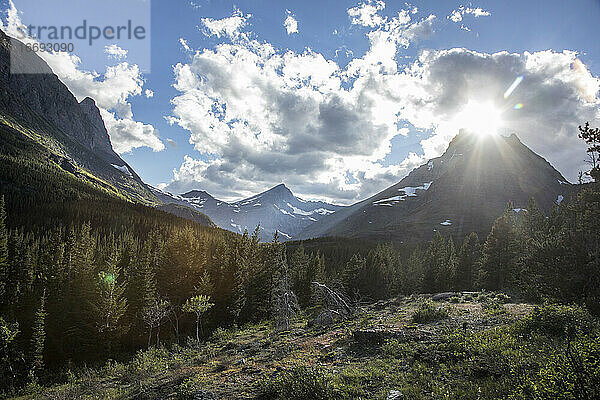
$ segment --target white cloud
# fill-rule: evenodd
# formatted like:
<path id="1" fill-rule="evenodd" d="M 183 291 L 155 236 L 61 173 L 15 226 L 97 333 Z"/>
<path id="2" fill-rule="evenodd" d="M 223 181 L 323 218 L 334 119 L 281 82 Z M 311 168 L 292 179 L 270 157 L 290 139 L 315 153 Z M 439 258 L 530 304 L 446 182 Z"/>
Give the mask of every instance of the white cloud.
<path id="1" fill-rule="evenodd" d="M 523 141 L 545 157 L 569 178 L 574 179 L 584 157 L 584 147 L 577 137 L 577 123 L 599 121 L 597 96 L 600 83 L 572 52 L 545 52 L 514 54 L 504 52 L 489 54 L 462 49 L 423 51 L 417 60 L 407 65 L 398 65 L 398 50 L 432 32 L 435 15 L 414 22 L 409 11 L 403 11 L 367 33 L 371 46 L 363 56 L 354 59 L 344 68 L 310 49 L 300 53 L 278 50 L 268 43 L 247 39 L 218 44 L 215 48 L 197 52 L 190 63 L 175 66 L 175 88 L 181 93 L 172 100 L 173 112 L 166 120 L 190 131 L 190 142 L 201 155 L 187 155 L 168 187 L 173 193 L 199 187 L 226 199 L 255 193 L 283 181 L 301 195 L 349 203 L 367 196 L 397 182 L 413 168 L 442 153 L 461 127 L 456 118 L 470 101 L 492 102 L 506 110 L 503 115 L 505 132 L 517 132 Z M 422 152 L 409 154 L 403 161 L 389 165 L 383 163 L 391 148 L 391 139 L 407 135 L 406 122 L 419 131 L 430 132 L 430 136 L 421 142 Z M 526 78 L 505 102 L 503 93 L 519 74 Z M 524 103 L 522 110 L 512 110 L 513 103 Z"/>
<path id="2" fill-rule="evenodd" d="M 149 147 L 156 151 L 164 150 L 164 144 L 160 141 L 157 130 L 151 125 L 135 121 L 129 100 L 132 97 L 141 95 L 144 82 L 138 65 L 121 62 L 114 66 L 108 66 L 103 75 L 81 69 L 81 61 L 77 55 L 64 52 L 53 53 L 49 52 L 39 52 L 38 55 L 43 58 L 57 76 L 69 89 L 80 102 L 86 97 L 92 97 L 99 108 L 112 142 L 114 150 L 120 153 L 128 152 L 135 148 L 142 147 Z M 10 0 L 5 25 L 2 21 L 2 29 L 9 35 L 15 37 L 20 34 L 16 31 L 22 24 L 17 9 Z M 121 55 L 126 51 L 116 46 L 109 46 L 104 50 L 110 55 Z M 21 40 L 26 43 L 33 43 L 35 39 L 26 38 Z"/>
<path id="3" fill-rule="evenodd" d="M 152 98 L 154 96 L 154 92 L 152 90 L 148 89 L 146 89 L 144 93 L 147 99 L 148 98 Z"/>
<path id="4" fill-rule="evenodd" d="M 293 16 L 289 10 L 286 10 L 287 14 L 287 16 L 284 22 L 284 26 L 288 35 L 292 34 L 293 33 L 298 33 L 298 23 L 294 16 Z"/>
<path id="5" fill-rule="evenodd" d="M 225 37 L 234 38 L 238 37 L 241 31 L 247 24 L 247 20 L 251 18 L 251 14 L 244 15 L 239 9 L 235 9 L 233 15 L 229 17 L 221 19 L 206 18 L 202 18 L 201 21 L 205 28 L 204 33 L 208 36 L 215 36 L 218 38 Z"/>
<path id="6" fill-rule="evenodd" d="M 179 38 L 179 42 L 184 49 L 189 52 L 193 50 L 191 48 L 188 44 L 187 41 L 183 38 Z"/>
<path id="7" fill-rule="evenodd" d="M 474 8 L 461 6 L 457 9 L 452 11 L 452 12 L 447 18 L 456 23 L 462 22 L 465 15 L 471 15 L 476 18 L 481 17 L 488 16 L 492 15 L 490 11 L 484 10 L 481 8 Z M 470 28 L 461 23 L 461 29 L 468 31 L 470 31 Z"/>
<path id="8" fill-rule="evenodd" d="M 109 58 L 113 58 L 114 59 L 119 60 L 123 59 L 127 57 L 128 51 L 119 47 L 119 46 L 115 44 L 112 44 L 108 46 L 105 46 L 104 51 L 108 56 Z"/>
<path id="9" fill-rule="evenodd" d="M 351 24 L 360 25 L 367 27 L 376 27 L 381 25 L 385 22 L 385 18 L 379 15 L 378 13 L 385 8 L 385 3 L 381 0 L 369 0 L 360 2 L 358 6 L 348 9 L 347 12 L 351 19 Z"/>

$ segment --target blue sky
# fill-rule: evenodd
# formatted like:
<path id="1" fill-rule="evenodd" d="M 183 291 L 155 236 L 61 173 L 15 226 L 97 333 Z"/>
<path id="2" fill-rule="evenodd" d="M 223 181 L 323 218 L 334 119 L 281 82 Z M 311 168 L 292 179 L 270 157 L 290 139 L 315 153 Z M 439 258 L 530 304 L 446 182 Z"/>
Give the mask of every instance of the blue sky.
<path id="1" fill-rule="evenodd" d="M 178 192 L 197 188 L 227 199 L 248 195 L 283 182 L 304 197 L 351 203 L 393 184 L 428 158 L 439 155 L 456 132 L 457 116 L 475 102 L 498 105 L 502 102 L 524 103 L 522 110 L 503 114 L 503 132 L 515 131 L 526 144 L 545 157 L 571 181 L 584 166 L 582 148 L 576 137 L 576 125 L 586 119 L 598 122 L 600 58 L 600 44 L 593 28 L 600 19 L 599 0 L 561 1 L 400 2 L 396 1 L 218 1 L 214 0 L 170 1 L 154 0 L 137 8 L 150 10 L 150 72 L 144 72 L 147 54 L 126 43 L 120 45 L 129 53 L 121 59 L 102 52 L 107 42 L 79 54 L 81 62 L 73 67 L 66 58 L 47 58 L 50 65 L 78 98 L 90 94 L 100 106 L 116 149 L 146 182 Z M 31 1 L 14 1 L 14 6 L 3 0 L 4 10 L 19 10 L 18 18 L 26 24 L 36 8 Z M 526 77 L 509 100 L 503 101 L 499 96 L 518 75 Z M 297 21 L 297 32 L 288 34 L 283 22 L 289 17 Z M 235 18 L 243 22 L 232 31 L 217 31 Z M 121 15 L 135 15 L 135 7 L 122 6 Z M 289 66 L 293 79 L 278 71 Z M 261 62 L 278 63 L 272 71 Z M 76 11 L 63 18 L 77 21 Z M 107 67 L 113 67 L 112 78 L 107 80 Z M 236 95 L 243 91 L 247 97 L 245 103 Z M 361 102 L 368 98 L 371 110 Z M 256 81 L 258 89 L 247 88 Z M 7 26 L 10 12 L 3 17 Z M 95 13 L 91 7 L 81 12 Z M 563 117 L 557 126 L 556 115 Z"/>

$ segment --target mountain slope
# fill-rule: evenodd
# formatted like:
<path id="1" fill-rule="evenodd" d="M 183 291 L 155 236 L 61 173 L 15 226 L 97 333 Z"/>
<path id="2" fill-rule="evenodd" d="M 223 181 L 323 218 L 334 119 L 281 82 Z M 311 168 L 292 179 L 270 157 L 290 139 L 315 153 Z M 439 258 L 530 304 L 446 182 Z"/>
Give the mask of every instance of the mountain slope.
<path id="1" fill-rule="evenodd" d="M 483 235 L 487 234 L 495 218 L 502 213 L 508 202 L 512 202 L 515 209 L 525 208 L 529 199 L 533 196 L 540 208 L 547 211 L 556 203 L 569 196 L 575 188 L 544 159 L 533 152 L 514 135 L 507 137 L 487 136 L 483 137 L 461 132 L 451 143 L 443 155 L 414 170 L 397 184 L 365 200 L 312 224 L 296 236 L 301 239 L 326 236 L 337 236 L 385 240 L 416 241 L 429 239 L 437 230 L 461 237 L 473 231 Z"/>
<path id="2" fill-rule="evenodd" d="M 158 200 L 147 188 L 133 169 L 114 152 L 107 132 L 97 107 L 92 99 L 86 98 L 80 103 L 52 71 L 44 61 L 33 52 L 27 51 L 21 42 L 10 38 L 0 31 L 0 124 L 3 128 L 18 132 L 28 140 L 36 143 L 46 149 L 47 154 L 44 162 L 53 163 L 81 179 L 86 179 L 92 182 L 100 182 L 122 197 L 147 204 L 155 204 Z M 11 61 L 15 70 L 29 72 L 25 74 L 11 74 Z M 7 138 L 3 135 L 0 139 L 5 149 Z"/>
<path id="3" fill-rule="evenodd" d="M 157 189 L 153 189 L 156 196 L 164 203 L 173 203 L 186 206 L 205 213 L 218 227 L 242 234 L 244 230 L 252 231 L 260 224 L 260 236 L 262 240 L 270 240 L 276 231 L 279 232 L 281 240 L 291 239 L 304 228 L 328 215 L 344 208 L 343 207 L 322 202 L 308 201 L 296 197 L 283 183 L 264 192 L 240 201 L 229 203 L 216 199 L 204 191 L 193 191 L 180 195 L 174 195 Z"/>

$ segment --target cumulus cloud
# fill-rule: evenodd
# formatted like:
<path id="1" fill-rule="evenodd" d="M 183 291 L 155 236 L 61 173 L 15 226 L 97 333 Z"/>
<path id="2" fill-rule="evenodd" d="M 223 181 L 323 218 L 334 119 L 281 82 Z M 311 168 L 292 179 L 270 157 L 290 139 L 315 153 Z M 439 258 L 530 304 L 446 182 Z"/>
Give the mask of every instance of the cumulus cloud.
<path id="1" fill-rule="evenodd" d="M 148 89 L 147 88 L 144 92 L 144 93 L 147 99 L 148 98 L 152 98 L 154 96 L 154 92 L 152 90 Z"/>
<path id="2" fill-rule="evenodd" d="M 470 102 L 491 102 L 503 111 L 503 133 L 516 132 L 527 145 L 547 159 L 571 180 L 583 166 L 584 149 L 577 136 L 577 125 L 587 120 L 599 122 L 599 82 L 578 59 L 575 52 L 498 53 L 490 54 L 461 49 L 423 51 L 417 60 L 405 65 L 398 64 L 397 51 L 432 31 L 435 15 L 415 21 L 407 9 L 367 33 L 371 46 L 362 57 L 355 58 L 344 68 L 321 54 L 308 49 L 301 53 L 278 50 L 268 43 L 248 39 L 231 41 L 196 53 L 191 62 L 174 66 L 175 86 L 180 94 L 172 99 L 173 113 L 166 120 L 189 131 L 191 143 L 202 156 L 187 155 L 168 187 L 174 193 L 199 187 L 226 199 L 248 195 L 284 181 L 296 192 L 307 197 L 351 203 L 398 181 L 415 167 L 442 153 L 461 127 L 456 118 Z M 384 162 L 391 149 L 391 139 L 408 135 L 407 124 L 430 135 L 421 142 L 422 152 L 410 154 L 401 162 L 391 164 Z M 518 75 L 525 78 L 507 100 L 502 96 Z M 511 106 L 522 102 L 523 108 L 516 110 Z"/>
<path id="3" fill-rule="evenodd" d="M 298 22 L 289 10 L 286 10 L 287 14 L 287 16 L 284 22 L 284 26 L 288 35 L 289 35 L 293 33 L 298 33 Z"/>
<path id="4" fill-rule="evenodd" d="M 109 58 L 113 58 L 114 59 L 119 60 L 123 59 L 127 57 L 128 51 L 119 47 L 119 46 L 115 44 L 112 44 L 108 46 L 105 46 L 104 51 L 108 56 Z"/>
<path id="5" fill-rule="evenodd" d="M 347 12 L 351 19 L 352 24 L 368 27 L 376 27 L 381 25 L 385 22 L 385 18 L 379 15 L 379 12 L 385 8 L 385 2 L 381 0 L 370 0 L 359 3 L 358 5 L 347 10 Z"/>
<path id="6" fill-rule="evenodd" d="M 235 9 L 233 15 L 229 17 L 221 19 L 206 18 L 202 18 L 201 21 L 204 27 L 204 33 L 208 36 L 215 36 L 219 38 L 223 37 L 236 38 L 240 35 L 241 30 L 247 25 L 247 20 L 251 18 L 251 14 L 244 15 L 239 9 Z"/>
<path id="7" fill-rule="evenodd" d="M 164 144 L 160 141 L 157 130 L 151 125 L 135 121 L 129 100 L 132 97 L 141 95 L 144 82 L 139 66 L 124 61 L 114 66 L 108 66 L 102 75 L 82 69 L 80 59 L 77 55 L 64 52 L 41 52 L 37 54 L 44 59 L 58 77 L 69 89 L 79 101 L 87 97 L 93 98 L 99 108 L 112 142 L 114 150 L 120 153 L 128 152 L 135 148 L 142 147 L 149 147 L 156 151 L 164 150 Z M 14 4 L 10 0 L 5 22 L 0 21 L 2 29 L 9 35 L 15 37 L 19 35 L 17 30 L 23 25 Z M 127 52 L 115 45 L 105 47 L 105 51 L 108 55 L 120 58 L 126 56 Z M 32 43 L 36 40 L 28 37 L 21 40 L 26 43 Z"/>
<path id="8" fill-rule="evenodd" d="M 491 12 L 480 8 L 476 8 L 460 6 L 458 9 L 453 10 L 451 14 L 446 18 L 453 22 L 458 23 L 462 22 L 465 15 L 470 15 L 476 18 L 480 17 L 489 16 L 491 15 Z M 469 27 L 461 23 L 461 30 L 471 31 Z"/>

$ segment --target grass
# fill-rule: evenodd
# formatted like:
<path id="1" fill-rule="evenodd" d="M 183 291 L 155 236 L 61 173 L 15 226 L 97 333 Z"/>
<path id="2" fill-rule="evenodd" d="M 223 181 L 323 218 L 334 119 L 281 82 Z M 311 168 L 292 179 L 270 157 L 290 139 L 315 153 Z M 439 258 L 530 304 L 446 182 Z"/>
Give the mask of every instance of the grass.
<path id="1" fill-rule="evenodd" d="M 420 302 L 417 307 L 412 316 L 412 321 L 416 323 L 427 323 L 436 321 L 448 318 L 448 311 L 444 308 L 438 307 L 430 300 L 425 300 Z"/>
<path id="2" fill-rule="evenodd" d="M 600 387 L 600 349 L 595 320 L 579 307 L 549 305 L 534 307 L 527 304 L 503 304 L 502 318 L 490 318 L 482 303 L 465 301 L 440 305 L 412 296 L 380 310 L 367 306 L 349 320 L 327 328 L 308 327 L 307 320 L 300 317 L 289 332 L 275 333 L 269 323 L 217 330 L 206 343 L 140 351 L 128 364 L 111 362 L 99 370 L 81 370 L 63 385 L 52 388 L 37 388 L 36 398 L 42 393 L 50 398 L 191 399 L 201 393 L 213 393 L 219 398 L 252 399 L 386 399 L 391 390 L 399 391 L 408 399 L 572 399 L 582 387 L 589 399 L 598 395 L 596 387 Z M 357 343 L 352 333 L 365 327 L 390 334 L 384 343 Z M 573 336 L 560 335 L 570 326 L 576 326 Z M 577 381 L 578 377 L 587 377 L 583 383 Z"/>

